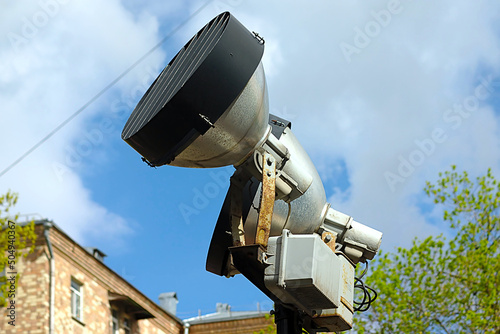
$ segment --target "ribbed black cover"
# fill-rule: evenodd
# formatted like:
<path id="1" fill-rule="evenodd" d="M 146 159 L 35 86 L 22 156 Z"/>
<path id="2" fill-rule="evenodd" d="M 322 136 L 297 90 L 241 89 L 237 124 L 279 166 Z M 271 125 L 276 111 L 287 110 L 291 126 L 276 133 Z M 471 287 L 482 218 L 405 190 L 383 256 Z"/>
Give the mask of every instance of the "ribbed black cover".
<path id="1" fill-rule="evenodd" d="M 129 138 L 139 130 L 155 116 L 168 102 L 177 91 L 183 86 L 200 64 L 212 50 L 215 45 L 218 41 L 229 19 L 229 13 L 223 13 L 212 20 L 189 41 L 170 62 L 161 73 L 138 104 L 125 126 L 122 135 L 123 139 Z"/>
<path id="2" fill-rule="evenodd" d="M 217 16 L 198 32 L 168 64 L 141 99 L 129 118 L 122 132 L 122 138 L 153 165 L 157 166 L 169 163 L 198 137 L 206 132 L 211 127 L 238 96 L 254 72 L 260 61 L 263 51 L 263 44 L 229 13 L 225 12 Z"/>

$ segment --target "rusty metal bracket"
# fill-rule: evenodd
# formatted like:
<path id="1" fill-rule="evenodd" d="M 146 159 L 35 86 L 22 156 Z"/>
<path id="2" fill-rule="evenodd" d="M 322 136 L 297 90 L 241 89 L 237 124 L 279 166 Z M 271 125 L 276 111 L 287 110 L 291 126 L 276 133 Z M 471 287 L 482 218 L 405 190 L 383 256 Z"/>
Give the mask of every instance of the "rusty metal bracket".
<path id="1" fill-rule="evenodd" d="M 256 237 L 256 244 L 262 245 L 263 247 L 267 248 L 268 241 L 270 234 L 274 205 L 276 194 L 276 160 L 269 152 L 264 152 L 262 156 L 262 190 Z"/>
<path id="2" fill-rule="evenodd" d="M 323 232 L 321 235 L 322 240 L 323 240 L 330 249 L 335 253 L 336 251 L 336 244 L 335 240 L 337 235 L 333 233 L 327 231 L 323 231 Z"/>
<path id="3" fill-rule="evenodd" d="M 230 180 L 230 192 L 231 200 L 230 205 L 231 227 L 231 233 L 233 241 L 233 246 L 245 246 L 245 239 L 242 215 L 243 191 L 244 186 L 250 177 L 250 175 L 239 168 L 232 176 Z"/>

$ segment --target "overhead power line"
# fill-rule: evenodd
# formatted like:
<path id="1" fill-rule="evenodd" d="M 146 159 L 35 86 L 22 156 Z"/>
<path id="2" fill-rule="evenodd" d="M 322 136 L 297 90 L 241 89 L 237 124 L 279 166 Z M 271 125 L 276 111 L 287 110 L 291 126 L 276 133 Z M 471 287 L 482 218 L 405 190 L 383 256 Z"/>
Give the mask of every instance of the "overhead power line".
<path id="1" fill-rule="evenodd" d="M 71 121 L 111 88 L 133 69 L 169 39 L 191 20 L 201 12 L 207 5 L 214 0 L 209 0 L 205 3 L 169 33 L 159 42 L 149 50 L 135 62 L 131 65 L 117 77 L 95 95 L 81 107 L 63 121 L 45 136 L 4 169 L 0 173 L 0 178 L 4 175 L 42 145 Z"/>

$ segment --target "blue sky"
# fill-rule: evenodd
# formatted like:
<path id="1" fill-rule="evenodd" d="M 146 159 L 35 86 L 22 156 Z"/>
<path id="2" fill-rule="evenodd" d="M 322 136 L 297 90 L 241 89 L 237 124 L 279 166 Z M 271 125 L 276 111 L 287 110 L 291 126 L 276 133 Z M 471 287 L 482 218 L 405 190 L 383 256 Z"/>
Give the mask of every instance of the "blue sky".
<path id="1" fill-rule="evenodd" d="M 96 246 L 108 255 L 106 263 L 156 302 L 159 293 L 176 290 L 179 298 L 178 315 L 182 318 L 215 311 L 215 302 L 229 303 L 237 310 L 255 309 L 258 302 L 270 309 L 269 300 L 242 277 L 228 279 L 205 272 L 205 259 L 212 232 L 229 183 L 232 167 L 210 170 L 176 168 L 168 166 L 152 169 L 145 165 L 138 154 L 120 139 L 120 132 L 138 100 L 164 66 L 205 23 L 224 10 L 230 10 L 248 29 L 259 32 L 266 40 L 263 62 L 267 77 L 271 112 L 292 121 L 292 128 L 317 167 L 333 207 L 353 216 L 356 220 L 384 232 L 383 249 L 409 244 L 412 238 L 447 231 L 436 218 L 439 210 L 428 203 L 422 191 L 425 180 L 432 180 L 452 164 L 478 175 L 491 167 L 497 176 L 500 168 L 499 124 L 500 56 L 499 3 L 492 1 L 379 1 L 363 2 L 313 1 L 307 2 L 222 0 L 206 1 L 149 1 L 43 0 L 26 4 L 3 1 L 0 22 L 0 89 L 2 154 L 0 160 L 0 170 L 4 170 L 116 78 L 166 36 L 172 36 L 85 110 L 0 178 L 0 192 L 10 189 L 21 193 L 17 211 L 51 219 L 84 246 Z M 191 16 L 184 26 L 170 33 Z"/>

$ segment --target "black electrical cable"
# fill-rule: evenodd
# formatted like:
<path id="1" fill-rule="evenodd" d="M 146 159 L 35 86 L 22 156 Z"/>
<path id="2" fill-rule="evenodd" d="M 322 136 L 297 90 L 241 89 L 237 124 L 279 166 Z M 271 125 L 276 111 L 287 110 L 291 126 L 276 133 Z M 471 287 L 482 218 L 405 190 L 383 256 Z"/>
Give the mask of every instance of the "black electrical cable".
<path id="1" fill-rule="evenodd" d="M 365 264 L 365 268 L 361 274 L 359 278 L 355 276 L 355 281 L 354 288 L 361 290 L 363 297 L 361 301 L 353 301 L 356 306 L 354 307 L 354 311 L 364 312 L 368 310 L 373 302 L 375 301 L 378 296 L 377 292 L 369 286 L 365 285 L 362 279 L 368 270 L 368 263 L 366 260 Z"/>

